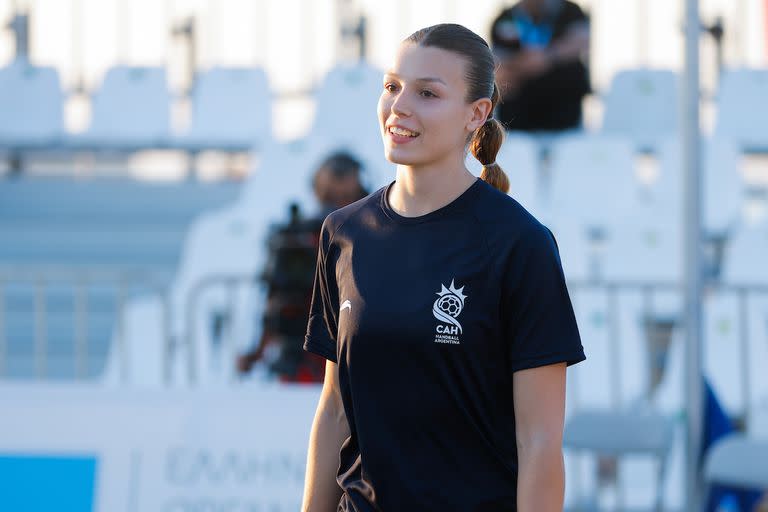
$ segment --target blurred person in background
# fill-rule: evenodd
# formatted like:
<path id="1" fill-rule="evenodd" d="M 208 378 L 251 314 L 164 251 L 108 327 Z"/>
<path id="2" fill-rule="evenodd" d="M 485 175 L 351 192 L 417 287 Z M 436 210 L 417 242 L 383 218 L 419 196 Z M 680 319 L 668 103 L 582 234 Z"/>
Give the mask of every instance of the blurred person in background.
<path id="1" fill-rule="evenodd" d="M 507 194 L 510 181 L 495 160 L 504 138 L 504 128 L 491 116 L 498 97 L 492 52 L 484 39 L 461 25 L 440 24 L 417 31 L 400 44 L 393 67 L 384 75 L 378 107 L 379 124 L 386 158 L 397 165 L 395 180 L 366 198 L 330 214 L 323 224 L 305 349 L 328 359 L 323 387 L 310 434 L 302 511 L 307 512 L 439 511 L 443 512 L 520 511 L 561 512 L 564 498 L 563 437 L 566 367 L 585 359 L 553 234 Z M 464 165 L 467 148 L 484 167 L 478 179 Z"/>
<path id="2" fill-rule="evenodd" d="M 589 75 L 586 65 L 590 39 L 588 18 L 579 6 L 569 0 L 521 0 L 513 6 L 504 10 L 494 21 L 491 28 L 492 47 L 498 62 L 497 78 L 501 94 L 501 101 L 496 114 L 507 130 L 535 131 L 559 131 L 580 128 L 582 120 L 582 100 L 590 91 Z"/>
<path id="3" fill-rule="evenodd" d="M 274 229 L 268 241 L 269 258 L 261 278 L 267 289 L 267 303 L 263 319 L 262 337 L 254 348 L 238 357 L 236 362 L 238 373 L 243 374 L 249 373 L 255 363 L 263 359 L 268 366 L 269 372 L 283 382 L 323 382 L 325 361 L 322 357 L 306 352 L 302 348 L 312 293 L 320 232 L 323 220 L 331 212 L 365 197 L 367 193 L 361 182 L 361 163 L 346 152 L 337 152 L 325 159 L 313 175 L 313 191 L 320 207 L 319 213 L 304 219 L 296 204 L 290 206 L 290 222 Z"/>
<path id="4" fill-rule="evenodd" d="M 768 512 L 768 493 L 766 493 L 758 504 L 755 510 L 755 512 Z"/>

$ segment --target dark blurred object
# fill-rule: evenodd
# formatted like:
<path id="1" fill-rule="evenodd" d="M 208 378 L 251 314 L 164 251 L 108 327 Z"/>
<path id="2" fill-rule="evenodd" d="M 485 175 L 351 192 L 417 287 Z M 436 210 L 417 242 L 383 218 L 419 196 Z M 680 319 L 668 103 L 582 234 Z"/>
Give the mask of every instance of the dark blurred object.
<path id="1" fill-rule="evenodd" d="M 304 219 L 298 204 L 291 204 L 289 208 L 290 217 L 287 224 L 276 226 L 268 240 L 268 259 L 260 279 L 267 288 L 267 303 L 263 319 L 263 332 L 261 340 L 256 348 L 238 357 L 237 368 L 240 373 L 248 373 L 255 362 L 265 359 L 270 372 L 286 382 L 322 382 L 324 377 L 325 359 L 303 350 L 303 345 L 313 288 L 322 223 L 329 213 L 366 196 L 368 192 L 362 187 L 360 179 L 361 163 L 346 153 L 334 153 L 323 162 L 313 176 L 312 186 L 321 208 L 319 215 Z"/>
<path id="2" fill-rule="evenodd" d="M 171 36 L 180 38 L 185 46 L 185 63 L 186 67 L 185 74 L 185 80 L 188 85 L 185 94 L 190 95 L 192 90 L 196 83 L 196 75 L 198 51 L 198 24 L 195 18 L 190 16 L 179 22 L 174 25 L 171 30 Z"/>
<path id="3" fill-rule="evenodd" d="M 716 62 L 718 73 L 721 73 L 723 69 L 723 41 L 725 29 L 724 28 L 723 18 L 719 15 L 711 26 L 705 26 L 704 29 L 714 40 L 716 47 Z"/>
<path id="4" fill-rule="evenodd" d="M 264 335 L 261 346 L 266 348 L 268 341 L 280 343 L 277 357 L 269 363 L 270 372 L 290 380 L 321 381 L 323 376 L 323 364 L 320 358 L 307 358 L 302 348 L 310 302 L 322 220 L 318 218 L 302 219 L 298 205 L 292 204 L 290 208 L 290 222 L 275 229 L 268 241 L 269 255 L 265 269 L 260 279 L 268 288 L 267 304 L 263 320 Z M 263 355 L 261 350 L 257 353 Z"/>
<path id="5" fill-rule="evenodd" d="M 665 377 L 670 347 L 674 330 L 678 327 L 678 320 L 675 316 L 670 317 L 666 317 L 658 315 L 648 315 L 643 320 L 643 324 L 649 357 L 649 387 L 647 391 L 647 398 L 654 396 Z"/>
<path id="6" fill-rule="evenodd" d="M 579 6 L 569 0 L 522 0 L 501 12 L 492 24 L 491 33 L 492 48 L 499 62 L 497 80 L 501 95 L 501 101 L 497 109 L 497 117 L 508 130 L 537 131 L 557 131 L 576 128 L 582 124 L 582 98 L 591 91 L 587 63 L 589 44 L 589 19 Z"/>
<path id="7" fill-rule="evenodd" d="M 314 194 L 321 206 L 322 210 L 319 215 L 323 218 L 333 211 L 365 197 L 368 193 L 361 184 L 361 162 L 345 152 L 337 152 L 330 155 L 319 167 L 313 177 L 312 183 Z"/>
<path id="8" fill-rule="evenodd" d="M 11 21 L 7 24 L 7 28 L 14 32 L 15 48 L 15 58 L 28 59 L 29 57 L 29 33 L 29 12 L 17 11 Z"/>

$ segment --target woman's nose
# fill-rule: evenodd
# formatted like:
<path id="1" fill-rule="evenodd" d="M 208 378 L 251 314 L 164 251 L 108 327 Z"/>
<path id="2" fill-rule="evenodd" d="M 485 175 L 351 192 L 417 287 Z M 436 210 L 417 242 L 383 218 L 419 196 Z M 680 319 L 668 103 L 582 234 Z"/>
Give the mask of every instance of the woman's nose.
<path id="1" fill-rule="evenodd" d="M 399 116 L 409 116 L 411 113 L 411 109 L 407 102 L 406 97 L 401 91 L 393 100 L 391 107 L 393 113 Z"/>

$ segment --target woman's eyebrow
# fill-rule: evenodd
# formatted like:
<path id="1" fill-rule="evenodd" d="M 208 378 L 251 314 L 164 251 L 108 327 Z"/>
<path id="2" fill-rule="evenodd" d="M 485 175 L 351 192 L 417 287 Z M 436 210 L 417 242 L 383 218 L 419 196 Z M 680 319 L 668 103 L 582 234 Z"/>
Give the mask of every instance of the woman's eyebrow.
<path id="1" fill-rule="evenodd" d="M 415 82 L 435 82 L 440 83 L 447 86 L 446 82 L 439 78 L 435 77 L 423 77 L 421 78 L 414 79 Z M 386 72 L 385 76 L 396 78 L 401 78 L 397 74 L 390 72 Z"/>

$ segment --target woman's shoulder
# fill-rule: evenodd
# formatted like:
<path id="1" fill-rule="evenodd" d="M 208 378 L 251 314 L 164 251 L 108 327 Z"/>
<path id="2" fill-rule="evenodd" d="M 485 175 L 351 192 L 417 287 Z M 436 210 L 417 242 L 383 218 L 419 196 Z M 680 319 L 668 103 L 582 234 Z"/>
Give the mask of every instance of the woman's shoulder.
<path id="1" fill-rule="evenodd" d="M 550 230 L 514 198 L 487 185 L 479 196 L 474 206 L 475 217 L 490 249 L 494 254 L 512 256 L 531 252 L 543 254 L 551 251 L 556 247 L 553 234 Z"/>
<path id="2" fill-rule="evenodd" d="M 486 183 L 482 181 L 482 190 L 480 196 L 474 205 L 474 213 L 480 223 L 494 228 L 503 230 L 509 234 L 516 232 L 525 232 L 530 230 L 547 229 L 527 209 L 511 196 L 500 191 Z"/>

